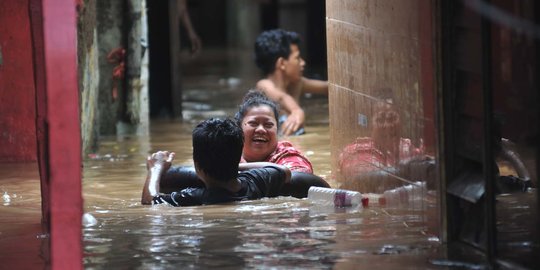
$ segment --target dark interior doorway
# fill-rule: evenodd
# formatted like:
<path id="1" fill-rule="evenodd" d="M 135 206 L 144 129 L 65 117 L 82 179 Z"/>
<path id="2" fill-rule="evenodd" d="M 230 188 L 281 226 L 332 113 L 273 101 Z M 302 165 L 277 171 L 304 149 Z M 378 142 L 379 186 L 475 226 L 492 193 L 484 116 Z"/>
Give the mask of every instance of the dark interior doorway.
<path id="1" fill-rule="evenodd" d="M 169 1 L 147 1 L 148 29 L 149 55 L 149 109 L 151 118 L 162 117 L 171 117 L 173 110 L 171 86 L 170 61 L 169 20 L 168 11 Z"/>

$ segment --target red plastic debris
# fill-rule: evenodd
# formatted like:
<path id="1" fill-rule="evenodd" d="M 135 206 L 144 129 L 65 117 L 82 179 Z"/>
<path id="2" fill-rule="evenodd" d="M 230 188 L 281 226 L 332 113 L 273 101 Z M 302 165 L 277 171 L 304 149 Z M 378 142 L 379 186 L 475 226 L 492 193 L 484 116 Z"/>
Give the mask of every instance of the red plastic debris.
<path id="1" fill-rule="evenodd" d="M 365 197 L 364 196 L 361 200 L 362 206 L 366 208 L 367 207 L 369 206 L 369 198 Z"/>

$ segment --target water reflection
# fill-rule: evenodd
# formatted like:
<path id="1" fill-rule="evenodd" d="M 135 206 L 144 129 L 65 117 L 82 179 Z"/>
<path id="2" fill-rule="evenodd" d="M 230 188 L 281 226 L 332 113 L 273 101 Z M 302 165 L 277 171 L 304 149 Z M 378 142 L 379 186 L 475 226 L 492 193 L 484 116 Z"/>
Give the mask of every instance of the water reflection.
<path id="1" fill-rule="evenodd" d="M 35 163 L 15 163 L 13 164 L 0 164 L 0 193 L 4 195 L 3 202 L 0 206 L 0 268 L 5 269 L 38 269 L 47 264 L 48 256 L 49 233 L 41 224 L 41 202 L 39 178 L 37 164 Z M 8 195 L 10 201 L 6 200 Z"/>
<path id="2" fill-rule="evenodd" d="M 96 154 L 102 156 L 108 153 L 114 155 L 125 154 L 122 160 L 100 159 L 85 159 L 84 182 L 85 210 L 95 216 L 98 222 L 96 226 L 83 228 L 85 249 L 84 264 L 87 269 L 128 268 L 204 268 L 215 267 L 237 269 L 247 268 L 270 269 L 300 268 L 305 269 L 330 269 L 388 253 L 380 252 L 388 243 L 407 247 L 398 249 L 400 254 L 422 257 L 428 256 L 439 243 L 431 241 L 426 233 L 425 212 L 412 210 L 386 209 L 376 207 L 337 208 L 312 205 L 308 200 L 289 197 L 267 198 L 261 200 L 221 205 L 176 208 L 160 205 L 150 207 L 140 205 L 140 194 L 145 175 L 144 158 L 141 149 L 129 150 L 137 145 L 132 141 L 110 138 Z M 153 122 L 150 143 L 146 153 L 165 147 L 188 159 L 191 153 L 190 123 Z M 312 153 L 311 157 L 316 171 L 331 171 L 328 161 L 328 128 L 314 128 L 295 143 Z M 424 268 L 428 262 L 424 260 L 415 265 Z M 122 153 L 116 149 L 125 149 L 128 153 Z M 382 264 L 391 265 L 383 259 Z"/>
<path id="3" fill-rule="evenodd" d="M 418 213 L 407 215 L 391 215 L 384 211 L 376 210 L 322 208 L 311 205 L 308 201 L 290 198 L 273 198 L 259 201 L 245 202 L 229 205 L 177 208 L 162 206 L 147 208 L 140 207 L 122 215 L 97 215 L 100 221 L 100 227 L 85 229 L 85 268 L 107 268 L 121 266 L 131 268 L 170 268 L 181 263 L 183 268 L 195 268 L 224 267 L 237 269 L 246 268 L 281 268 L 330 269 L 340 262 L 345 262 L 361 260 L 361 256 L 369 256 L 381 254 L 380 250 L 388 249 L 387 242 L 400 242 L 399 254 L 406 253 L 425 256 L 432 252 L 432 248 L 438 245 L 431 242 L 422 234 L 424 227 L 417 217 Z M 383 229 L 380 224 L 386 224 Z"/>
<path id="4" fill-rule="evenodd" d="M 144 159 L 147 153 L 163 147 L 172 149 L 187 158 L 191 153 L 189 132 L 191 123 L 153 123 L 151 138 L 104 138 L 102 146 L 96 156 L 110 155 L 116 158 L 85 158 L 83 176 L 84 212 L 89 213 L 97 219 L 95 225 L 82 228 L 84 244 L 84 268 L 89 269 L 132 269 L 209 268 L 213 267 L 236 269 L 246 268 L 279 269 L 292 268 L 313 269 L 354 268 L 360 263 L 379 265 L 384 268 L 399 267 L 398 261 L 405 259 L 411 268 L 431 268 L 425 257 L 433 255 L 439 244 L 430 240 L 430 235 L 426 233 L 425 212 L 412 209 L 384 209 L 375 205 L 368 208 L 331 208 L 312 205 L 308 200 L 283 197 L 223 205 L 173 208 L 161 205 L 150 207 L 140 205 L 140 194 L 145 174 Z M 3 251 L 0 256 L 4 265 L 29 266 L 25 269 L 41 268 L 45 263 L 48 238 L 40 226 L 40 194 L 36 164 L 18 166 L 10 165 L 1 167 L 3 178 L 1 184 L 2 190 L 13 196 L 9 206 L 0 206 L 0 244 Z M 316 170 L 331 171 L 327 163 L 328 147 L 328 128 L 316 127 L 298 143 L 312 153 Z M 387 245 L 395 245 L 400 253 L 382 252 L 392 250 Z"/>
<path id="5" fill-rule="evenodd" d="M 253 80 L 243 79 L 231 87 L 222 77 L 202 66 L 191 71 L 185 82 L 184 99 L 186 103 L 183 122 L 163 120 L 151 122 L 150 136 L 133 138 L 103 138 L 98 156 L 111 155 L 114 159 L 86 158 L 83 187 L 86 211 L 91 213 L 98 219 L 98 226 L 83 228 L 85 249 L 84 266 L 90 269 L 127 268 L 200 268 L 315 269 L 358 268 L 358 263 L 369 260 L 383 268 L 395 268 L 401 265 L 394 260 L 389 260 L 384 256 L 408 255 L 411 268 L 431 268 L 426 259 L 440 244 L 430 240 L 425 221 L 426 212 L 413 209 L 384 209 L 375 204 L 368 208 L 332 208 L 313 205 L 305 199 L 282 197 L 222 205 L 174 208 L 162 205 L 149 207 L 140 205 L 140 195 L 146 172 L 144 162 L 147 154 L 164 149 L 176 152 L 177 165 L 191 165 L 191 131 L 195 123 L 210 116 L 233 115 L 245 91 L 254 85 Z M 308 117 L 305 135 L 287 138 L 309 158 L 316 174 L 324 178 L 334 187 L 338 186 L 331 170 L 328 121 L 328 98 L 304 98 L 303 103 Z M 380 252 L 391 249 L 387 245 L 396 245 L 398 253 Z"/>

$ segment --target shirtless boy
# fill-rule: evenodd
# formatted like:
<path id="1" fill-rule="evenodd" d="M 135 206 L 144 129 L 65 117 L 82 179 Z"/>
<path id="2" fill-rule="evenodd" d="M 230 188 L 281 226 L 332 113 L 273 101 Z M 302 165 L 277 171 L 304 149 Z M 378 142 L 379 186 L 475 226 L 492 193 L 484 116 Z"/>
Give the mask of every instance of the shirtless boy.
<path id="1" fill-rule="evenodd" d="M 283 135 L 299 135 L 304 133 L 303 128 L 305 120 L 305 115 L 303 110 L 299 104 L 301 93 L 328 94 L 328 83 L 325 81 L 303 78 L 303 70 L 306 63 L 301 57 L 299 47 L 300 39 L 297 33 L 278 29 L 262 32 L 255 41 L 255 61 L 258 67 L 263 71 L 265 78 L 257 82 L 256 88 L 262 91 L 271 99 L 279 103 L 281 108 L 287 116 L 286 120 L 281 124 L 281 130 Z"/>

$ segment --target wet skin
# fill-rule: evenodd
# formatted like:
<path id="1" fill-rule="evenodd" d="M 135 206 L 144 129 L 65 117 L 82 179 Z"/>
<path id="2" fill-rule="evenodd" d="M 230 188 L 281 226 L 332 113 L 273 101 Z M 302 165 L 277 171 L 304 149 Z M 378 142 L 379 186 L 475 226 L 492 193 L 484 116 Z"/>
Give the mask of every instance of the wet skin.
<path id="1" fill-rule="evenodd" d="M 272 108 L 266 105 L 263 105 L 254 107 L 249 110 L 243 119 L 241 125 L 244 135 L 244 139 L 243 158 L 248 162 L 252 162 L 263 161 L 276 149 L 278 141 L 277 138 L 277 121 L 275 118 Z"/>
<path id="2" fill-rule="evenodd" d="M 303 73 L 304 68 L 306 63 L 300 54 L 300 51 L 297 45 L 291 44 L 290 46 L 291 52 L 289 56 L 283 63 L 283 68 L 285 72 L 286 78 L 292 83 L 297 83 L 302 79 Z"/>

